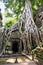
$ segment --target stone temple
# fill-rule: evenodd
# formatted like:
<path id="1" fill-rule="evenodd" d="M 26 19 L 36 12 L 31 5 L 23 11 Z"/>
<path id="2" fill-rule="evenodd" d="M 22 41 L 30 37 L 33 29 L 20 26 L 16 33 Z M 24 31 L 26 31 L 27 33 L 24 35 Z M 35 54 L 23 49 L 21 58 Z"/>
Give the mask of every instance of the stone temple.
<path id="1" fill-rule="evenodd" d="M 35 42 L 37 46 L 40 46 L 39 34 L 38 34 L 38 29 L 37 29 L 37 26 L 35 24 L 33 19 L 33 15 L 32 15 L 31 5 L 29 0 L 25 0 L 25 6 L 21 18 L 20 18 L 20 21 L 10 27 L 6 29 L 4 27 L 3 32 L 0 32 L 0 34 L 1 36 L 0 36 L 0 40 L 2 40 L 2 41 L 0 41 L 0 55 L 2 55 L 5 50 L 6 47 L 6 42 L 8 40 L 10 42 L 10 49 L 13 51 L 13 53 L 21 53 L 24 52 L 24 53 L 30 52 L 32 50 L 31 45 L 32 45 L 32 38 Z M 1 35 L 2 33 L 3 35 Z M 1 37 L 3 38 L 1 39 Z M 0 28 L 1 29 L 1 28 Z M 1 31 L 1 30 L 0 31 Z M 3 37 L 2 36 L 3 36 Z"/>

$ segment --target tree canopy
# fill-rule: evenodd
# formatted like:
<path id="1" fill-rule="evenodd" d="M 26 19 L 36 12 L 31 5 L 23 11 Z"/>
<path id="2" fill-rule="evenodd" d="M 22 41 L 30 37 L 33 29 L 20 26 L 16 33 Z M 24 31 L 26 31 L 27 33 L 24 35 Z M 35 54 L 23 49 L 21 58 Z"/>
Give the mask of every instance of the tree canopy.
<path id="1" fill-rule="evenodd" d="M 3 0 L 3 2 L 5 5 L 6 6 L 5 11 L 7 11 L 7 12 L 6 16 L 10 16 L 10 17 L 15 15 L 17 18 L 20 17 L 25 5 L 25 0 Z M 32 11 L 35 12 L 38 8 L 43 7 L 43 0 L 30 0 L 31 2 L 32 7 Z"/>

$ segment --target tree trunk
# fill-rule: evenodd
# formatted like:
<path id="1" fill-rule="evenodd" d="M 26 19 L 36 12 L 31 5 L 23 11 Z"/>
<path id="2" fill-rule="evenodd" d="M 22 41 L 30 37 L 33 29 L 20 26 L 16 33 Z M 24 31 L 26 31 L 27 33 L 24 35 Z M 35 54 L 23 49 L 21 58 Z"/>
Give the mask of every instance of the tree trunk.
<path id="1" fill-rule="evenodd" d="M 21 22 L 21 26 L 20 26 L 20 29 L 22 27 L 22 24 L 24 24 L 24 27 L 25 27 L 25 31 L 23 32 L 24 33 L 26 34 L 26 36 L 29 41 L 29 38 L 32 39 L 29 37 L 29 34 L 30 34 L 30 36 L 32 36 L 34 40 L 36 41 L 36 44 L 37 46 L 40 46 L 40 40 L 39 40 L 38 29 L 37 29 L 37 26 L 35 25 L 34 20 L 33 20 L 32 9 L 31 9 L 31 3 L 30 3 L 30 0 L 27 0 L 25 1 L 25 7 L 22 15 L 20 23 Z M 31 43 L 27 42 L 27 46 L 29 46 L 29 44 L 31 45 L 32 41 L 31 41 Z M 30 33 L 28 34 L 28 33 Z M 26 48 L 26 46 L 25 47 Z M 22 31 L 21 31 L 22 32 Z M 26 44 L 25 45 L 26 45 Z M 29 48 L 29 47 L 28 48 Z"/>

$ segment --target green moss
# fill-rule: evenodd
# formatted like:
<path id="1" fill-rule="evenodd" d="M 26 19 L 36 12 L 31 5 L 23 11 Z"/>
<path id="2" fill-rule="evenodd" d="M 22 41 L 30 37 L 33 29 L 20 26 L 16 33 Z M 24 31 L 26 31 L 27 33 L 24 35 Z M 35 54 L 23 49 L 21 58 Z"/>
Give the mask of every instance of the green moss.
<path id="1" fill-rule="evenodd" d="M 24 31 L 26 29 L 23 27 L 21 27 L 21 30 Z"/>
<path id="2" fill-rule="evenodd" d="M 7 62 L 4 60 L 0 60 L 0 64 L 5 64 Z"/>
<path id="3" fill-rule="evenodd" d="M 42 60 L 43 60 L 43 48 L 37 47 L 34 51 L 34 52 L 36 55 L 36 57 Z"/>

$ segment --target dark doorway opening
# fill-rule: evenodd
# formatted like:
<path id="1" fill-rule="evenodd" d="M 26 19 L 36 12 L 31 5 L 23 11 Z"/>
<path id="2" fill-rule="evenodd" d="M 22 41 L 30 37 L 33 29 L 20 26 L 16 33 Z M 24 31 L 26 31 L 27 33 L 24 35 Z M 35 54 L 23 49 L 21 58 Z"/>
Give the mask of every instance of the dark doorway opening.
<path id="1" fill-rule="evenodd" d="M 18 53 L 22 52 L 24 48 L 23 43 L 23 41 L 19 39 L 14 39 L 12 42 L 11 49 L 14 54 L 17 53 Z"/>
<path id="2" fill-rule="evenodd" d="M 13 53 L 17 53 L 19 50 L 19 42 L 17 41 L 13 41 L 12 44 L 12 49 Z"/>

